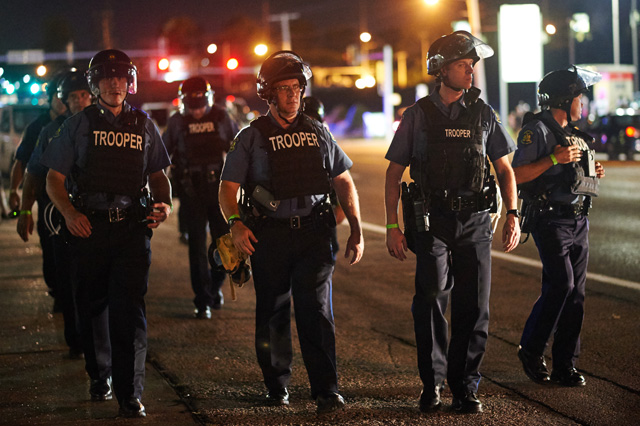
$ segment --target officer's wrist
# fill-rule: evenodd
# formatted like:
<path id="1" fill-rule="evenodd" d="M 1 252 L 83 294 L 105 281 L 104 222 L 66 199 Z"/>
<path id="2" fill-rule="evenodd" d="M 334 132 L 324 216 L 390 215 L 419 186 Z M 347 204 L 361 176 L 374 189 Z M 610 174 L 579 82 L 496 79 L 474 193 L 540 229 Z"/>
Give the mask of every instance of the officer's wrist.
<path id="1" fill-rule="evenodd" d="M 230 229 L 231 228 L 236 224 L 236 222 L 240 222 L 242 221 L 239 215 L 238 214 L 234 214 L 229 217 L 227 222 Z"/>
<path id="2" fill-rule="evenodd" d="M 517 209 L 509 209 L 508 211 L 507 209 L 506 215 L 513 215 L 517 218 L 520 218 L 521 216 L 521 214 L 519 210 Z"/>

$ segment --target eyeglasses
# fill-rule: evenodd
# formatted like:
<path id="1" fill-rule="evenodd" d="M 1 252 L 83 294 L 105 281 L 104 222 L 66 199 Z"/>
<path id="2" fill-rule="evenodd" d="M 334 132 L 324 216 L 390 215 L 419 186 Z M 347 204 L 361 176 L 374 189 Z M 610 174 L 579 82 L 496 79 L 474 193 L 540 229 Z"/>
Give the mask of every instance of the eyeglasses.
<path id="1" fill-rule="evenodd" d="M 279 93 L 289 93 L 290 91 L 294 94 L 298 94 L 301 92 L 302 88 L 300 85 L 296 84 L 292 86 L 285 85 L 276 87 L 275 86 L 275 90 Z"/>

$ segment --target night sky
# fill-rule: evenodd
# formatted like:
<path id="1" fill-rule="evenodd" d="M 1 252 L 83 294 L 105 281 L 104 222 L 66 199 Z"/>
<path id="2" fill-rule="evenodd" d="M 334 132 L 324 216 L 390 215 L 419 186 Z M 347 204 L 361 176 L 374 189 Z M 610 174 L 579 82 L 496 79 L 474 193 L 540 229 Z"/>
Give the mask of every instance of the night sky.
<path id="1" fill-rule="evenodd" d="M 380 46 L 385 43 L 393 45 L 394 51 L 406 50 L 415 64 L 423 60 L 420 54 L 420 38 L 431 41 L 440 35 L 450 32 L 449 21 L 461 18 L 466 9 L 464 0 L 441 0 L 438 8 L 428 9 L 421 0 L 316 0 L 312 1 L 290 0 L 238 0 L 232 1 L 210 0 L 106 0 L 102 1 L 78 0 L 55 1 L 51 0 L 5 0 L 0 7 L 0 55 L 5 55 L 8 50 L 44 48 L 45 42 L 45 23 L 53 17 L 69 22 L 76 51 L 98 51 L 102 49 L 100 10 L 107 4 L 113 11 L 113 29 L 114 47 L 124 50 L 155 48 L 163 25 L 171 18 L 184 15 L 194 20 L 200 28 L 203 40 L 210 37 L 214 42 L 217 35 L 230 20 L 241 14 L 259 23 L 266 4 L 270 13 L 297 12 L 302 16 L 292 27 L 294 50 L 311 46 L 318 48 L 331 45 L 334 51 L 344 50 L 349 43 L 356 43 L 360 28 L 366 27 Z M 609 63 L 613 62 L 612 43 L 611 2 L 606 0 L 515 0 L 507 3 L 537 3 L 541 7 L 544 24 L 553 23 L 558 27 L 558 32 L 544 48 L 545 72 L 568 66 L 567 20 L 573 12 L 587 12 L 591 18 L 591 33 L 588 40 L 576 44 L 576 62 L 580 64 L 591 63 Z M 507 2 L 496 0 L 480 0 L 483 34 L 497 52 L 497 5 Z M 629 21 L 630 0 L 620 0 L 621 62 L 628 65 L 632 62 Z M 269 26 L 272 40 L 279 41 L 281 28 L 275 22 Z M 487 71 L 497 73 L 497 58 L 490 58 L 487 64 Z M 306 51 L 298 51 L 304 57 Z M 315 65 L 326 65 L 316 61 Z"/>

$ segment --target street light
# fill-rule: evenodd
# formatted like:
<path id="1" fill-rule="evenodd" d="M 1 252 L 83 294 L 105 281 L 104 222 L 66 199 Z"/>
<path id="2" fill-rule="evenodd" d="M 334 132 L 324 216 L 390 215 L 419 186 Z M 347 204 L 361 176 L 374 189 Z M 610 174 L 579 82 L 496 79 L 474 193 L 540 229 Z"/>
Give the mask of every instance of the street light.
<path id="1" fill-rule="evenodd" d="M 576 38 L 580 42 L 584 41 L 586 36 L 590 31 L 590 24 L 589 15 L 585 13 L 577 13 L 573 14 L 569 24 L 569 60 L 570 64 L 576 64 L 575 51 L 575 42 Z"/>
<path id="2" fill-rule="evenodd" d="M 217 50 L 218 48 L 216 44 L 214 43 L 210 43 L 207 48 L 207 52 L 210 54 L 214 54 Z"/>
<path id="3" fill-rule="evenodd" d="M 265 44 L 261 43 L 261 44 L 256 45 L 254 49 L 254 53 L 259 56 L 264 56 L 268 51 L 268 46 Z"/>

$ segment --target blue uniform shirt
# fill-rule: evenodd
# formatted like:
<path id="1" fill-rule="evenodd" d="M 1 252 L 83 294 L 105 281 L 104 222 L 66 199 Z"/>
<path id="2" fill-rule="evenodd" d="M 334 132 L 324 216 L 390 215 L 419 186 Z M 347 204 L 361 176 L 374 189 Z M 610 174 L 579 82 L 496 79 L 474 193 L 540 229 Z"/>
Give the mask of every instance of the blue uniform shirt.
<path id="1" fill-rule="evenodd" d="M 15 158 L 20 161 L 25 165 L 28 163 L 36 145 L 38 137 L 42 129 L 52 121 L 51 119 L 50 110 L 48 110 L 40 115 L 28 125 L 23 134 L 23 137 L 16 151 Z"/>
<path id="2" fill-rule="evenodd" d="M 234 182 L 242 185 L 255 182 L 269 181 L 270 169 L 267 151 L 263 148 L 264 140 L 262 135 L 258 129 L 248 125 L 240 131 L 233 142 L 226 159 L 221 178 L 223 180 Z M 326 129 L 322 128 L 318 141 L 329 176 L 333 178 L 350 169 L 353 164 L 349 158 L 334 140 L 332 136 Z M 304 207 L 299 208 L 297 199 L 283 199 L 273 216 L 280 218 L 288 218 L 294 216 L 305 216 L 310 214 L 312 207 L 325 198 L 326 194 L 320 194 L 305 197 Z M 278 123 L 269 111 L 268 115 L 273 125 L 280 127 Z M 292 123 L 294 127 L 297 122 Z M 300 119 L 300 115 L 296 120 Z"/>
<path id="3" fill-rule="evenodd" d="M 423 110 L 417 103 L 406 109 L 385 157 L 388 160 L 406 167 L 410 165 L 414 150 L 414 144 L 427 142 L 427 121 Z M 483 128 L 488 129 L 483 138 L 485 145 L 484 150 L 492 162 L 516 150 L 515 144 L 496 116 L 492 108 L 487 105 L 482 112 Z M 466 108 L 462 97 L 448 107 L 444 105 L 440 97 L 438 88 L 428 97 L 443 114 L 453 120 L 457 119 Z"/>
<path id="4" fill-rule="evenodd" d="M 59 172 L 67 177 L 67 184 L 73 194 L 77 191 L 77 187 L 73 179 L 72 172 L 78 165 L 83 164 L 87 154 L 87 149 L 90 142 L 89 133 L 89 120 L 84 110 L 65 121 L 57 134 L 50 142 L 41 159 L 43 165 Z M 145 176 L 164 169 L 170 165 L 170 161 L 161 137 L 157 128 L 151 119 L 147 119 L 145 127 L 144 172 Z M 106 193 L 95 193 L 88 196 L 86 207 L 90 209 L 126 208 L 133 203 L 129 196 L 118 195 L 111 201 Z M 122 112 L 116 117 L 109 110 L 98 105 L 101 114 L 108 122 L 117 127 L 123 126 L 122 119 L 123 115 L 130 110 L 130 106 L 125 102 Z"/>
<path id="5" fill-rule="evenodd" d="M 512 162 L 513 168 L 529 164 L 534 162 L 541 158 L 546 157 L 553 153 L 554 149 L 558 142 L 555 136 L 546 124 L 539 120 L 535 119 L 529 122 L 523 127 L 518 136 L 518 148 L 514 155 Z M 557 183 L 559 176 L 563 171 L 563 165 L 560 164 L 552 166 L 536 179 L 542 179 L 547 182 L 545 186 L 548 191 L 548 200 L 563 203 L 574 203 L 579 200 L 579 196 L 572 194 L 567 185 L 558 185 Z M 564 131 L 552 116 L 550 111 L 546 110 L 542 112 L 548 121 L 556 124 L 558 129 Z"/>
<path id="6" fill-rule="evenodd" d="M 49 168 L 45 166 L 41 163 L 41 158 L 49 143 L 61 126 L 61 125 L 57 118 L 44 127 L 41 131 L 39 136 L 38 136 L 36 145 L 30 158 L 27 165 L 27 171 L 31 174 L 38 177 L 45 178 Z M 71 116 L 67 113 L 64 114 L 65 119 Z"/>

